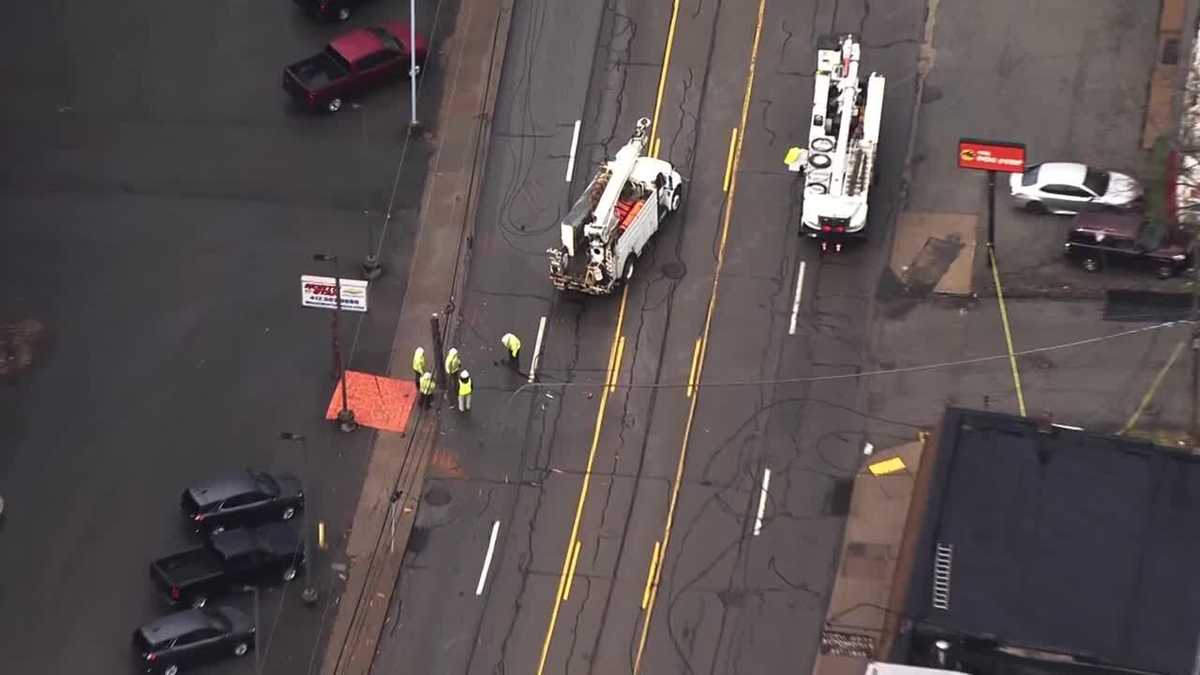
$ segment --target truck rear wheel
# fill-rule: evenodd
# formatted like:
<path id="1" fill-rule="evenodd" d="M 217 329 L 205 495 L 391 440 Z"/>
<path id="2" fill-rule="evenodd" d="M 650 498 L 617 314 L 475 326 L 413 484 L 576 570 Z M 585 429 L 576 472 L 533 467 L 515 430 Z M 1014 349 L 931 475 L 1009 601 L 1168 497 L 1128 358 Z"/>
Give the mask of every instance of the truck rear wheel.
<path id="1" fill-rule="evenodd" d="M 631 255 L 628 259 L 625 265 L 623 279 L 627 284 L 633 276 L 635 265 L 635 258 Z"/>
<path id="2" fill-rule="evenodd" d="M 682 184 L 676 187 L 670 203 L 670 210 L 672 214 L 678 211 L 681 205 L 682 199 Z"/>

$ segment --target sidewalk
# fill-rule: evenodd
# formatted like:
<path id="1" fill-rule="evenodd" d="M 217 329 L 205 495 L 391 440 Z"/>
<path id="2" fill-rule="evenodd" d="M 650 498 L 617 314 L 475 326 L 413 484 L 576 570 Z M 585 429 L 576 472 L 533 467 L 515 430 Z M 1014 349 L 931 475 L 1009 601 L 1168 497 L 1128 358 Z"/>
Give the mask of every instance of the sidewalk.
<path id="1" fill-rule="evenodd" d="M 433 130 L 439 135 L 421 211 L 419 233 L 405 297 L 393 344 L 388 376 L 409 379 L 409 359 L 415 346 L 422 345 L 431 353 L 430 315 L 454 312 L 456 298 L 461 295 L 480 186 L 500 72 L 507 44 L 513 0 L 461 0 L 454 32 L 444 43 L 445 60 L 438 65 L 448 74 L 440 116 Z M 346 551 L 347 568 L 321 671 L 323 675 L 364 675 L 369 671 L 407 546 L 427 468 L 437 439 L 436 419 L 425 411 L 415 417 L 411 434 L 380 432 L 373 447 Z M 444 316 L 440 326 L 444 335 L 450 320 Z"/>
<path id="2" fill-rule="evenodd" d="M 887 655 L 896 629 L 891 608 L 895 594 L 893 584 L 898 577 L 896 569 L 901 557 L 901 545 L 909 517 L 909 510 L 925 453 L 925 440 L 908 443 L 873 455 L 865 459 L 863 468 L 854 478 L 841 555 L 821 636 L 821 648 L 814 665 L 814 675 L 862 675 L 869 660 Z M 902 463 L 880 475 L 873 475 L 868 466 L 883 467 L 897 460 Z"/>

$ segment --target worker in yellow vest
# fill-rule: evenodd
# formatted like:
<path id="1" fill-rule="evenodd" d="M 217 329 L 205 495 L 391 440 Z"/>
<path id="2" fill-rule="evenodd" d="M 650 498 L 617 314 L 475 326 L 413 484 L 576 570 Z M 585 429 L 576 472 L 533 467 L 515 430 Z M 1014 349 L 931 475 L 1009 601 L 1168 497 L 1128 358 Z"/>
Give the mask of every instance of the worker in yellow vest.
<path id="1" fill-rule="evenodd" d="M 517 369 L 519 365 L 519 354 L 521 347 L 521 342 L 518 337 L 511 333 L 506 333 L 501 337 L 501 342 L 509 354 L 508 365 L 514 369 Z"/>
<path id="2" fill-rule="evenodd" d="M 432 372 L 423 372 L 419 380 L 419 389 L 421 396 L 421 405 L 427 408 L 431 405 L 436 387 Z"/>
<path id="3" fill-rule="evenodd" d="M 414 380 L 418 387 L 420 386 L 421 377 L 426 371 L 426 366 L 425 355 L 423 347 L 417 347 L 414 352 L 412 360 L 412 368 L 414 372 Z"/>
<path id="4" fill-rule="evenodd" d="M 464 369 L 459 373 L 458 394 L 458 408 L 460 412 L 465 412 L 470 410 L 471 406 L 472 383 L 469 372 Z"/>
<path id="5" fill-rule="evenodd" d="M 448 351 L 445 357 L 445 372 L 451 379 L 454 378 L 462 366 L 460 357 L 457 349 L 452 347 Z"/>

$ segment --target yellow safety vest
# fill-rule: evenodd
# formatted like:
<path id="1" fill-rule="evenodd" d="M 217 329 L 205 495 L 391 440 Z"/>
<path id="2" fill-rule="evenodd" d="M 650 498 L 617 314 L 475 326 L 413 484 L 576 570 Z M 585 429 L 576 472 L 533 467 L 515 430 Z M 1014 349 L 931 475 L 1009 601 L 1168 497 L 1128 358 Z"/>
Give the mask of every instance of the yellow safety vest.
<path id="1" fill-rule="evenodd" d="M 452 351 L 447 354 L 445 365 L 445 370 L 448 375 L 455 375 L 461 368 L 461 360 L 457 351 Z"/>
<path id="2" fill-rule="evenodd" d="M 513 357 L 517 356 L 521 347 L 521 343 L 518 337 L 511 333 L 507 333 L 502 338 L 502 343 L 510 352 Z"/>
<path id="3" fill-rule="evenodd" d="M 415 372 L 420 373 L 425 372 L 425 357 L 423 348 L 418 347 L 414 352 L 412 363 L 412 367 Z"/>
<path id="4" fill-rule="evenodd" d="M 435 382 L 430 372 L 424 372 L 420 379 L 420 392 L 424 395 L 430 395 L 434 393 L 435 389 Z"/>
<path id="5" fill-rule="evenodd" d="M 458 394 L 460 396 L 467 396 L 471 395 L 472 391 L 472 383 L 470 379 L 465 380 L 459 379 Z"/>

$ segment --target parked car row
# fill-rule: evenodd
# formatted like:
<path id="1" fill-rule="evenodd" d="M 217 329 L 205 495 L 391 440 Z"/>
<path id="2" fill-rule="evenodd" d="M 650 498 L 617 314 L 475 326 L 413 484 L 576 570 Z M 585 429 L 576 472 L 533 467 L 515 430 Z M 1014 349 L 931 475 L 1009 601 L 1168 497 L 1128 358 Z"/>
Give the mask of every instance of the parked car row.
<path id="1" fill-rule="evenodd" d="M 1167 224 L 1153 220 L 1142 212 L 1144 190 L 1138 181 L 1129 175 L 1076 163 L 1049 162 L 1028 166 L 1024 173 L 1011 174 L 1009 180 L 1010 194 L 1016 205 L 1032 213 L 1073 215 L 1074 219 L 1064 242 L 1064 253 L 1091 273 L 1110 268 L 1126 268 L 1152 271 L 1159 279 L 1167 279 L 1188 269 L 1192 262 L 1185 239 Z"/>
<path id="2" fill-rule="evenodd" d="M 209 604 L 214 598 L 259 585 L 292 581 L 307 562 L 303 537 L 289 523 L 304 506 L 304 491 L 296 477 L 245 470 L 185 489 L 180 496 L 180 506 L 191 530 L 202 540 L 195 547 L 153 560 L 148 569 L 156 589 L 170 606 L 181 608 L 135 629 L 131 640 L 138 668 L 146 672 L 176 675 L 183 667 L 243 656 L 256 647 L 256 627 L 253 621 L 237 608 Z M 392 21 L 352 30 L 334 39 L 321 52 L 283 68 L 283 89 L 306 109 L 338 112 L 348 99 L 409 73 L 414 77 L 425 65 L 429 44 L 422 35 L 414 38 L 409 23 Z M 363 0 L 294 0 L 297 6 L 319 19 L 345 22 Z"/>
<path id="3" fill-rule="evenodd" d="M 250 586 L 291 581 L 306 562 L 302 536 L 288 523 L 304 505 L 303 488 L 295 477 L 246 470 L 183 490 L 180 501 L 184 517 L 190 528 L 204 540 L 198 546 L 150 562 L 150 577 L 169 605 L 191 607 L 166 615 L 139 628 L 133 632 L 133 647 L 140 666 L 147 673 L 177 674 L 182 666 L 205 663 L 233 656 L 242 656 L 255 647 L 255 625 L 245 614 L 230 606 L 209 607 L 210 599 Z"/>

